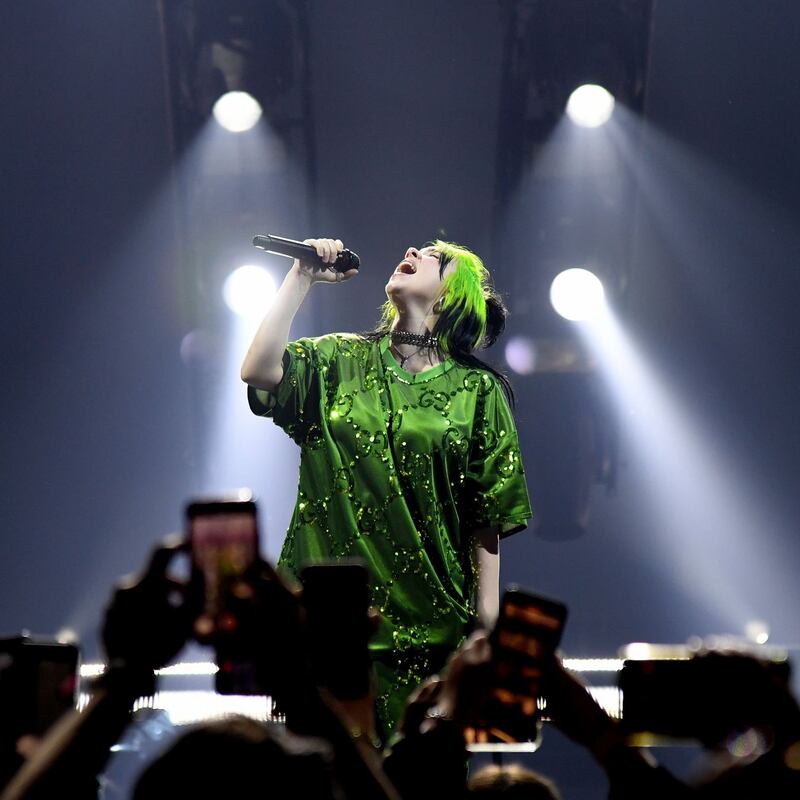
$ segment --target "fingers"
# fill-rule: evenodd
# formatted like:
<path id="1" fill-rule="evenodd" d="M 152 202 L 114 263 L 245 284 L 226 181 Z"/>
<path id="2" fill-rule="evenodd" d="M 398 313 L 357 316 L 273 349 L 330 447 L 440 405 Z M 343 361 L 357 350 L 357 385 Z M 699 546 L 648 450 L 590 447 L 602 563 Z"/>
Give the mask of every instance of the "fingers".
<path id="1" fill-rule="evenodd" d="M 476 664 L 487 663 L 491 658 L 491 648 L 488 635 L 482 630 L 476 630 L 467 638 L 460 648 L 451 655 L 451 659 L 461 664 Z"/>
<path id="2" fill-rule="evenodd" d="M 124 576 L 115 583 L 115 591 L 125 591 L 140 587 L 150 586 L 161 583 L 166 583 L 168 569 L 175 555 L 188 550 L 188 543 L 176 533 L 164 539 L 159 546 L 155 547 L 151 552 L 146 566 L 139 572 Z"/>
<path id="3" fill-rule="evenodd" d="M 164 579 L 170 564 L 175 555 L 181 552 L 185 552 L 188 546 L 186 542 L 177 536 L 171 536 L 163 541 L 158 547 L 153 550 L 148 564 L 141 579 L 144 580 L 157 580 Z"/>
<path id="4" fill-rule="evenodd" d="M 368 626 L 370 638 L 378 633 L 378 631 L 383 618 L 379 611 L 375 607 L 370 607 L 368 614 Z"/>
<path id="5" fill-rule="evenodd" d="M 338 255 L 344 248 L 342 241 L 338 239 L 307 239 L 303 242 L 312 246 L 321 260 L 326 264 L 334 264 Z"/>
<path id="6" fill-rule="evenodd" d="M 410 696 L 408 702 L 415 702 L 427 705 L 432 705 L 441 694 L 443 686 L 443 680 L 437 675 L 432 675 L 425 679 Z"/>
<path id="7" fill-rule="evenodd" d="M 305 239 L 303 243 L 312 246 L 320 261 L 312 260 L 306 261 L 295 261 L 294 267 L 312 278 L 312 282 L 340 282 L 354 278 L 358 271 L 353 269 L 343 273 L 337 270 L 333 266 L 338 256 L 344 249 L 343 242 L 339 239 L 319 238 L 321 239 Z"/>

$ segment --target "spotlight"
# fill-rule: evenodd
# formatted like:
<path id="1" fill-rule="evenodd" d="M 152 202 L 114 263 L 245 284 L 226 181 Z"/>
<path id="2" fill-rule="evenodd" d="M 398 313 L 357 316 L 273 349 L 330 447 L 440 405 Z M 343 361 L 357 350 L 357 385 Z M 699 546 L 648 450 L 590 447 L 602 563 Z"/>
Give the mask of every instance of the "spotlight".
<path id="1" fill-rule="evenodd" d="M 585 84 L 574 90 L 568 100 L 566 108 L 567 114 L 574 123 L 580 127 L 593 128 L 601 126 L 609 120 L 614 110 L 615 99 L 606 89 L 601 86 L 593 84 Z"/>
<path id="2" fill-rule="evenodd" d="M 238 91 L 232 91 L 221 96 L 213 106 L 212 112 L 217 122 L 228 131 L 236 133 L 247 131 L 254 127 L 262 115 L 262 108 L 256 99 L 246 92 Z"/>
<path id="3" fill-rule="evenodd" d="M 62 644 L 78 644 L 79 638 L 75 630 L 69 627 L 63 627 L 56 633 L 56 641 Z"/>
<path id="4" fill-rule="evenodd" d="M 754 620 L 747 623 L 745 627 L 745 633 L 748 639 L 757 644 L 762 645 L 768 642 L 770 633 L 769 626 L 764 620 Z"/>
<path id="5" fill-rule="evenodd" d="M 223 295 L 226 303 L 231 310 L 238 315 L 248 319 L 253 319 L 262 316 L 274 299 L 276 292 L 275 282 L 269 272 L 261 267 L 253 265 L 245 265 L 232 272 L 225 281 L 223 289 Z"/>
<path id="6" fill-rule="evenodd" d="M 595 319 L 601 315 L 605 308 L 605 294 L 602 283 L 592 272 L 581 268 L 571 268 L 562 272 L 555 277 L 550 287 L 550 300 L 555 310 L 563 317 L 572 321 L 586 321 Z"/>

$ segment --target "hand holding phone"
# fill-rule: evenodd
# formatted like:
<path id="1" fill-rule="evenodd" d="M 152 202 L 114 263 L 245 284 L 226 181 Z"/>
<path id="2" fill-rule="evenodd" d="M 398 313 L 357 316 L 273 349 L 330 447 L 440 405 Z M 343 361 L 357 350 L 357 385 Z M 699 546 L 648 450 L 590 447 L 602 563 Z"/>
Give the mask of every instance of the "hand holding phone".
<path id="1" fill-rule="evenodd" d="M 541 716 L 540 707 L 542 682 L 549 670 L 561 637 L 568 610 L 563 603 L 512 587 L 504 593 L 497 622 L 490 638 L 492 653 L 492 673 L 482 725 L 468 731 L 467 738 L 469 744 L 503 743 L 535 741 L 540 733 Z"/>
<path id="2" fill-rule="evenodd" d="M 170 566 L 186 551 L 186 544 L 176 539 L 167 539 L 152 550 L 149 563 L 139 575 L 125 578 L 118 583 L 105 613 L 102 628 L 102 641 L 109 663 L 123 664 L 137 673 L 143 682 L 141 690 L 147 694 L 145 683 L 152 682 L 152 671 L 168 664 L 180 651 L 191 635 L 192 625 L 197 609 L 187 592 L 187 586 L 170 576 Z"/>
<path id="3" fill-rule="evenodd" d="M 783 727 L 784 709 L 794 709 L 793 736 L 797 734 L 797 706 L 789 690 L 790 666 L 786 651 L 762 649 L 751 652 L 719 651 L 695 652 L 683 646 L 673 647 L 669 657 L 658 656 L 658 646 L 650 646 L 654 656 L 645 659 L 627 658 L 617 678 L 623 699 L 621 724 L 631 743 L 648 745 L 672 740 L 693 739 L 713 747 L 735 731 L 753 727 L 773 728 L 773 733 Z"/>

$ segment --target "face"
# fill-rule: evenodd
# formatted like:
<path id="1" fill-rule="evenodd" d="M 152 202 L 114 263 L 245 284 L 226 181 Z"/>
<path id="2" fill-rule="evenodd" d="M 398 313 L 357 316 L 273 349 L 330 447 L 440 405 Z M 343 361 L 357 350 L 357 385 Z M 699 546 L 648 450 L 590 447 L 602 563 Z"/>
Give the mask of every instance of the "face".
<path id="1" fill-rule="evenodd" d="M 420 249 L 413 247 L 408 248 L 402 261 L 397 265 L 386 286 L 386 293 L 395 306 L 406 307 L 413 305 L 428 313 L 440 295 L 442 287 L 442 280 L 455 266 L 449 263 L 440 276 L 440 256 L 431 245 Z"/>

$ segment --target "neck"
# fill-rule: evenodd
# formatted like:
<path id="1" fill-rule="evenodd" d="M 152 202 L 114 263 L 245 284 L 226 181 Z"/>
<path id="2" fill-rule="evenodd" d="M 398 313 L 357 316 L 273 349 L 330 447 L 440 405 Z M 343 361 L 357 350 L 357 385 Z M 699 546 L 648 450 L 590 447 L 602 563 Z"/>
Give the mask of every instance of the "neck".
<path id="1" fill-rule="evenodd" d="M 418 319 L 400 318 L 398 317 L 394 322 L 391 328 L 391 332 L 405 332 L 418 335 L 430 335 L 434 325 L 429 325 L 424 318 Z"/>
<path id="2" fill-rule="evenodd" d="M 438 343 L 431 333 L 433 326 L 417 320 L 412 324 L 407 324 L 411 321 L 407 318 L 396 320 L 389 334 L 391 347 L 399 361 L 401 368 L 405 369 L 410 372 L 419 372 L 436 365 L 440 362 Z"/>
<path id="3" fill-rule="evenodd" d="M 437 338 L 427 332 L 420 334 L 397 329 L 393 329 L 389 335 L 394 346 L 399 346 L 404 345 L 413 347 L 417 349 L 438 350 L 438 342 Z"/>
<path id="4" fill-rule="evenodd" d="M 399 308 L 391 329 L 401 331 L 406 331 L 410 333 L 421 334 L 426 335 L 432 332 L 440 315 L 431 313 L 410 313 Z"/>
<path id="5" fill-rule="evenodd" d="M 390 346 L 400 367 L 410 373 L 418 373 L 436 366 L 442 363 L 438 350 L 435 346 L 421 346 L 392 340 Z"/>

